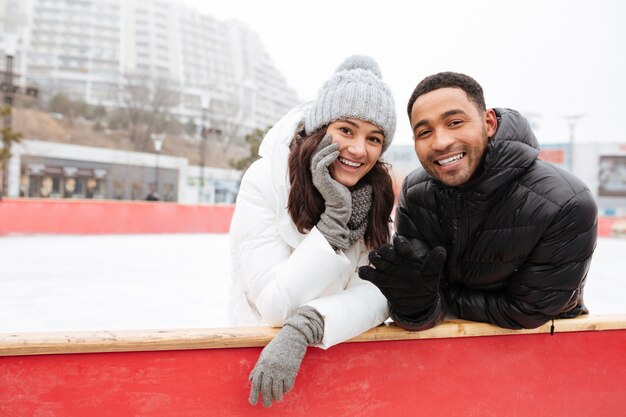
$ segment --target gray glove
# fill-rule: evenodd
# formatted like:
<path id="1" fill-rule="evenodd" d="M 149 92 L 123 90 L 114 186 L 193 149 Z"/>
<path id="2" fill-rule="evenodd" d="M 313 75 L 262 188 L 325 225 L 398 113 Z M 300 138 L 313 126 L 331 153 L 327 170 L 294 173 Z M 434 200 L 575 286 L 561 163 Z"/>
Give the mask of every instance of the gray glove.
<path id="1" fill-rule="evenodd" d="M 339 144 L 335 143 L 331 143 L 332 137 L 328 133 L 319 143 L 311 160 L 312 182 L 325 200 L 325 210 L 321 215 L 320 220 L 316 226 L 325 237 L 330 244 L 336 249 L 346 249 L 350 246 L 349 241 L 349 230 L 347 224 L 350 219 L 352 209 L 351 196 L 349 189 L 332 178 L 330 174 L 329 167 L 339 156 Z"/>
<path id="2" fill-rule="evenodd" d="M 283 395 L 292 389 L 298 371 L 302 360 L 306 352 L 307 346 L 319 343 L 323 339 L 324 323 L 322 318 L 314 308 L 307 306 L 302 306 L 292 316 L 287 319 L 282 329 L 263 350 L 249 378 L 252 383 L 249 399 L 251 405 L 257 405 L 260 392 L 262 395 L 262 404 L 266 407 L 271 406 L 273 400 L 282 401 Z"/>

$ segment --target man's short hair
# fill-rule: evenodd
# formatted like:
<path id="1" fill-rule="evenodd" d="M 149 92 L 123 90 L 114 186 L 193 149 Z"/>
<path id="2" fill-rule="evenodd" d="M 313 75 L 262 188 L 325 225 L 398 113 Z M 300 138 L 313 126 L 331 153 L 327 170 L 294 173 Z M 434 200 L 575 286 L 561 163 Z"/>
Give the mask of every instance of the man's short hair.
<path id="1" fill-rule="evenodd" d="M 461 73 L 451 72 L 441 72 L 424 78 L 416 87 L 409 100 L 407 110 L 410 120 L 413 106 L 418 97 L 425 94 L 441 88 L 459 88 L 466 93 L 470 101 L 474 102 L 480 111 L 484 111 L 486 108 L 483 91 L 479 83 L 471 77 Z"/>

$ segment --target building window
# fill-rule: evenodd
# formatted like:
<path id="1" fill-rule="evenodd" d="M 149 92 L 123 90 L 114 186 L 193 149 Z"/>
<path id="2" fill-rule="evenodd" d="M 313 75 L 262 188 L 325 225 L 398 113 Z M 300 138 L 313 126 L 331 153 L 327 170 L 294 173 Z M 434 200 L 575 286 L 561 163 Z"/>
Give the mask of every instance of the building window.
<path id="1" fill-rule="evenodd" d="M 599 177 L 599 184 L 598 195 L 603 196 L 626 197 L 626 156 L 601 156 L 600 159 L 598 175 Z"/>

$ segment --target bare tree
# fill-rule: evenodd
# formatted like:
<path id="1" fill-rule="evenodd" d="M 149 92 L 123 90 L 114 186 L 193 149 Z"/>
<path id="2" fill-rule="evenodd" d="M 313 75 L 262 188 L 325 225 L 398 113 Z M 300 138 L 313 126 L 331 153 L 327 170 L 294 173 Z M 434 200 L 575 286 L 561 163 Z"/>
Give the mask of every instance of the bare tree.
<path id="1" fill-rule="evenodd" d="M 150 146 L 150 134 L 158 131 L 164 130 L 163 121 L 171 118 L 171 109 L 178 104 L 179 93 L 170 81 L 162 78 L 149 77 L 144 74 L 131 74 L 125 76 L 125 82 L 120 95 L 120 107 L 125 111 L 129 130 L 129 137 L 138 150 L 148 150 Z"/>
<path id="2" fill-rule="evenodd" d="M 221 98 L 214 98 L 209 109 L 211 125 L 217 128 L 221 133 L 215 139 L 219 141 L 220 147 L 224 153 L 228 152 L 232 145 L 240 144 L 244 144 L 243 111 L 241 104 L 239 95 L 234 92 L 224 94 Z"/>
<path id="3" fill-rule="evenodd" d="M 4 125 L 0 133 L 2 137 L 1 140 L 2 147 L 0 149 L 0 200 L 3 194 L 7 195 L 7 172 L 6 165 L 11 156 L 11 149 L 13 145 L 20 142 L 22 138 L 22 134 L 13 130 L 10 123 L 6 121 L 11 119 L 11 107 L 5 106 L 0 109 L 0 115 L 4 117 L 5 121 Z"/>
<path id="4" fill-rule="evenodd" d="M 259 159 L 259 149 L 263 139 L 269 129 L 264 130 L 260 129 L 256 129 L 244 137 L 248 146 L 249 154 L 242 158 L 235 160 L 231 160 L 229 164 L 235 169 L 245 172 L 253 162 Z"/>
<path id="5" fill-rule="evenodd" d="M 240 132 L 242 128 L 240 124 L 236 121 L 231 119 L 232 120 L 224 120 L 221 125 L 222 125 L 222 146 L 225 153 L 232 145 L 234 143 L 238 142 Z"/>

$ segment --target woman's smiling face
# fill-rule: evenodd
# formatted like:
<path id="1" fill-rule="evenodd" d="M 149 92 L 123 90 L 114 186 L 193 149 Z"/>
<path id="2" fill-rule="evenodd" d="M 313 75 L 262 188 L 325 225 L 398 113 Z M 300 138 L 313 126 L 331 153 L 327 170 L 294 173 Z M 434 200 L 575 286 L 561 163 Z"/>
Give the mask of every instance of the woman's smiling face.
<path id="1" fill-rule="evenodd" d="M 333 143 L 339 143 L 339 157 L 330 165 L 330 173 L 333 179 L 347 187 L 351 187 L 357 184 L 373 167 L 381 155 L 383 142 L 385 138 L 383 131 L 373 123 L 350 118 L 338 120 L 329 124 L 326 132 L 331 135 Z"/>

